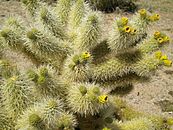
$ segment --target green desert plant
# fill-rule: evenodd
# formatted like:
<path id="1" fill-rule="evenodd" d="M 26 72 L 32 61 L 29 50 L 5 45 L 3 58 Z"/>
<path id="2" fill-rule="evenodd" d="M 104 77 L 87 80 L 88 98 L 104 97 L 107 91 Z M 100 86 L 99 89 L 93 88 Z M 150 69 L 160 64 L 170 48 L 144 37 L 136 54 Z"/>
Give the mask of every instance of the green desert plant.
<path id="1" fill-rule="evenodd" d="M 103 39 L 102 26 L 103 28 L 102 14 L 90 9 L 84 0 L 77 0 L 73 1 L 67 0 L 59 0 L 56 7 L 49 6 L 37 0 L 22 0 L 33 21 L 28 27 L 23 20 L 16 18 L 9 18 L 4 26 L 0 31 L 0 42 L 3 47 L 11 51 L 16 51 L 32 61 L 34 68 L 31 68 L 26 71 L 22 71 L 2 55 L 0 62 L 0 130 L 170 130 L 171 125 L 173 125 L 173 119 L 150 115 L 135 110 L 120 98 L 114 92 L 121 89 L 125 91 L 128 87 L 133 85 L 133 81 L 143 78 L 149 77 L 151 72 L 153 72 L 161 66 L 165 66 L 169 67 L 172 63 L 167 56 L 160 51 L 161 47 L 168 44 L 170 39 L 166 34 L 157 31 L 151 36 L 147 35 L 148 27 L 161 17 L 157 14 L 150 14 L 144 9 L 139 10 L 131 19 L 124 17 L 116 19 L 107 38 Z"/>
<path id="2" fill-rule="evenodd" d="M 103 11 L 110 12 L 114 10 L 118 7 L 121 9 L 125 10 L 126 11 L 133 11 L 131 12 L 135 11 L 136 7 L 136 5 L 135 5 L 133 0 L 86 0 L 91 6 L 92 7 L 95 9 Z"/>

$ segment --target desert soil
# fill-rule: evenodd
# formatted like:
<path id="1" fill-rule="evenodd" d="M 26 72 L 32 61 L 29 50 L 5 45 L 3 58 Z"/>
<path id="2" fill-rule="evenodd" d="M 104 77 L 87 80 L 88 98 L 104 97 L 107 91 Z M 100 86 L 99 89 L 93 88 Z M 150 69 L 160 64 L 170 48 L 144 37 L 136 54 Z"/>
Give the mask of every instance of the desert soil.
<path id="1" fill-rule="evenodd" d="M 151 79 L 149 82 L 145 83 L 136 83 L 134 86 L 133 90 L 129 93 L 123 96 L 124 99 L 137 110 L 158 115 L 173 117 L 173 66 L 171 67 L 167 67 L 161 68 L 155 73 L 151 75 Z M 173 40 L 173 0 L 137 0 L 137 5 L 141 8 L 145 8 L 149 10 L 150 11 L 156 12 L 161 15 L 161 19 L 158 23 L 151 27 L 150 28 L 151 31 L 148 33 L 152 34 L 155 31 L 162 31 L 169 35 Z M 0 0 L 0 28 L 1 28 L 4 22 L 5 18 L 11 15 L 16 14 L 20 16 L 24 19 L 27 20 L 26 15 L 20 3 L 13 0 L 10 1 Z M 27 68 L 33 67 L 31 63 L 23 56 L 17 53 L 13 52 L 6 52 L 6 56 L 14 62 L 20 67 L 24 70 Z M 111 25 L 114 20 L 117 16 L 126 16 L 130 18 L 131 18 L 132 14 L 130 13 L 121 13 L 113 12 L 115 13 L 104 14 L 103 17 L 104 15 L 105 32 L 107 32 L 107 30 L 111 29 Z M 163 48 L 163 50 L 169 57 L 173 62 L 173 45 L 172 40 L 168 47 Z"/>

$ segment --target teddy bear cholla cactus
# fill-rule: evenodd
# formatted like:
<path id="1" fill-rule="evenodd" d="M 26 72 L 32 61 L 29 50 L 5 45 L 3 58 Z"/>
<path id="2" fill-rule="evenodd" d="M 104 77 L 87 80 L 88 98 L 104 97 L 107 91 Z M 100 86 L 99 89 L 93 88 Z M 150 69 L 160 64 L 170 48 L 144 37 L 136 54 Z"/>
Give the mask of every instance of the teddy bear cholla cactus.
<path id="1" fill-rule="evenodd" d="M 7 20 L 7 23 L 1 31 L 1 43 L 8 49 L 16 51 L 28 57 L 35 65 L 37 69 L 31 69 L 26 72 L 21 72 L 15 69 L 15 71 L 7 69 L 11 74 L 5 76 L 1 74 L 2 79 L 1 84 L 1 99 L 2 108 L 0 114 L 2 113 L 0 119 L 4 123 L 0 123 L 0 128 L 12 130 L 14 129 L 23 130 L 72 130 L 76 129 L 87 130 L 127 130 L 132 129 L 136 130 L 140 124 L 141 130 L 164 129 L 169 130 L 169 125 L 172 124 L 170 120 L 159 117 L 151 116 L 130 109 L 122 100 L 114 95 L 111 95 L 111 91 L 116 89 L 119 86 L 123 87 L 128 84 L 131 84 L 135 77 L 140 77 L 147 76 L 151 70 L 155 70 L 158 66 L 163 64 L 169 66 L 171 65 L 171 61 L 159 51 L 155 52 L 164 44 L 169 43 L 169 37 L 157 31 L 152 38 L 146 38 L 147 25 L 151 22 L 159 20 L 159 15 L 150 15 L 144 10 L 140 10 L 131 21 L 125 17 L 117 19 L 113 25 L 113 29 L 107 39 L 102 42 L 102 28 L 101 15 L 89 9 L 87 4 L 82 0 L 71 1 L 63 0 L 58 1 L 57 7 L 50 7 L 36 0 L 24 0 L 23 3 L 30 14 L 34 23 L 31 27 L 26 27 L 20 19 L 11 18 Z"/>

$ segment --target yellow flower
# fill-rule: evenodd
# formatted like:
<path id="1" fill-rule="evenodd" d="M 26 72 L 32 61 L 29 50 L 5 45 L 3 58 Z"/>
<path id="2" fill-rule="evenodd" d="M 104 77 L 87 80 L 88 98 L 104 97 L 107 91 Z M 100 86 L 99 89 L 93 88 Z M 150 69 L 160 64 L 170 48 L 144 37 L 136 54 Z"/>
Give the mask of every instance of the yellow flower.
<path id="1" fill-rule="evenodd" d="M 126 26 L 123 28 L 124 32 L 129 33 L 131 32 L 131 30 L 129 26 Z"/>
<path id="2" fill-rule="evenodd" d="M 160 59 L 163 60 L 168 60 L 168 59 L 167 55 L 163 55 L 163 57 L 162 55 Z"/>
<path id="3" fill-rule="evenodd" d="M 110 129 L 106 127 L 105 127 L 101 130 L 112 130 Z"/>
<path id="4" fill-rule="evenodd" d="M 170 40 L 171 39 L 167 36 L 166 36 L 163 38 L 164 42 L 169 42 Z"/>
<path id="5" fill-rule="evenodd" d="M 122 24 L 123 25 L 127 25 L 128 21 L 128 18 L 127 17 L 123 17 L 121 18 Z"/>
<path id="6" fill-rule="evenodd" d="M 82 54 L 82 58 L 86 60 L 90 58 L 91 56 L 92 55 L 88 52 L 83 52 Z"/>
<path id="7" fill-rule="evenodd" d="M 172 61 L 170 60 L 163 60 L 165 66 L 169 66 L 169 68 L 172 64 Z"/>
<path id="8" fill-rule="evenodd" d="M 137 30 L 135 29 L 131 29 L 131 34 L 136 34 Z"/>
<path id="9" fill-rule="evenodd" d="M 102 95 L 98 97 L 98 101 L 103 104 L 107 102 L 108 100 L 108 96 L 106 95 Z"/>
<path id="10" fill-rule="evenodd" d="M 164 41 L 164 39 L 162 38 L 158 38 L 158 42 L 161 43 L 165 42 Z"/>
<path id="11" fill-rule="evenodd" d="M 156 21 L 160 19 L 160 15 L 159 14 L 155 14 L 151 16 L 150 15 L 149 20 L 154 21 Z"/>
<path id="12" fill-rule="evenodd" d="M 169 125 L 173 125 L 173 118 L 168 118 L 167 121 L 168 126 Z"/>
<path id="13" fill-rule="evenodd" d="M 158 60 L 159 59 L 162 57 L 162 52 L 161 51 L 157 51 L 156 53 L 155 51 L 155 56 Z"/>
<path id="14" fill-rule="evenodd" d="M 156 21 L 160 19 L 160 15 L 159 14 L 155 14 L 152 16 L 154 21 Z"/>
<path id="15" fill-rule="evenodd" d="M 141 16 L 146 17 L 147 13 L 148 12 L 144 9 L 141 9 L 137 12 L 139 12 Z"/>
<path id="16" fill-rule="evenodd" d="M 153 16 L 148 16 L 148 20 L 153 22 L 154 21 L 155 21 Z"/>
<path id="17" fill-rule="evenodd" d="M 162 34 L 158 31 L 157 30 L 154 34 L 154 38 L 159 38 L 161 35 Z"/>

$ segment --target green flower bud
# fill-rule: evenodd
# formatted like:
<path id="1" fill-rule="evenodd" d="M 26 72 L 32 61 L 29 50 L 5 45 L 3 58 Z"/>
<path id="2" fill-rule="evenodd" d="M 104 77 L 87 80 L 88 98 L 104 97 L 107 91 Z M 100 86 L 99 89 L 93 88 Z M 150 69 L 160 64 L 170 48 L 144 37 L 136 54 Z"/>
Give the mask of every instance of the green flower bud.
<path id="1" fill-rule="evenodd" d="M 110 117 L 106 117 L 104 120 L 106 121 L 104 122 L 111 124 L 113 121 L 114 120 Z"/>
<path id="2" fill-rule="evenodd" d="M 48 69 L 46 68 L 41 68 L 40 71 L 40 75 L 43 76 L 47 76 L 48 74 Z"/>
<path id="3" fill-rule="evenodd" d="M 46 19 L 48 12 L 49 11 L 45 8 L 42 8 L 41 13 L 41 17 L 42 19 Z"/>
<path id="4" fill-rule="evenodd" d="M 40 84 L 44 84 L 46 80 L 47 79 L 43 76 L 40 76 L 38 79 L 37 83 Z"/>
<path id="5" fill-rule="evenodd" d="M 34 70 L 29 70 L 27 73 L 28 77 L 33 81 L 37 81 L 38 79 L 38 74 L 33 71 Z"/>
<path id="6" fill-rule="evenodd" d="M 34 28 L 32 30 L 27 32 L 27 37 L 32 40 L 36 40 L 37 38 L 36 33 L 38 33 L 38 30 Z"/>
<path id="7" fill-rule="evenodd" d="M 87 88 L 84 86 L 80 86 L 79 89 L 83 96 L 84 95 L 87 93 Z"/>
<path id="8" fill-rule="evenodd" d="M 29 124 L 33 126 L 37 126 L 42 120 L 41 119 L 38 115 L 34 114 L 33 114 L 29 116 Z"/>
<path id="9" fill-rule="evenodd" d="M 97 24 L 98 22 L 98 17 L 95 16 L 95 15 L 91 15 L 89 16 L 87 21 L 91 23 L 92 24 Z"/>
<path id="10" fill-rule="evenodd" d="M 79 62 L 79 57 L 80 56 L 76 55 L 73 57 L 73 61 L 75 64 L 79 64 L 80 60 Z"/>
<path id="11" fill-rule="evenodd" d="M 57 102 L 54 100 L 50 100 L 52 101 L 48 102 L 49 109 L 52 109 L 57 107 Z"/>
<path id="12" fill-rule="evenodd" d="M 5 29 L 0 32 L 1 36 L 5 38 L 8 37 L 8 33 L 10 32 L 10 29 Z"/>
<path id="13" fill-rule="evenodd" d="M 95 94 L 99 94 L 100 93 L 100 89 L 98 87 L 94 87 L 93 90 L 93 91 Z"/>
<path id="14" fill-rule="evenodd" d="M 69 64 L 68 67 L 73 70 L 74 70 L 75 64 Z"/>
<path id="15" fill-rule="evenodd" d="M 89 97 L 91 101 L 96 101 L 97 100 L 97 96 L 94 94 L 90 94 Z"/>

